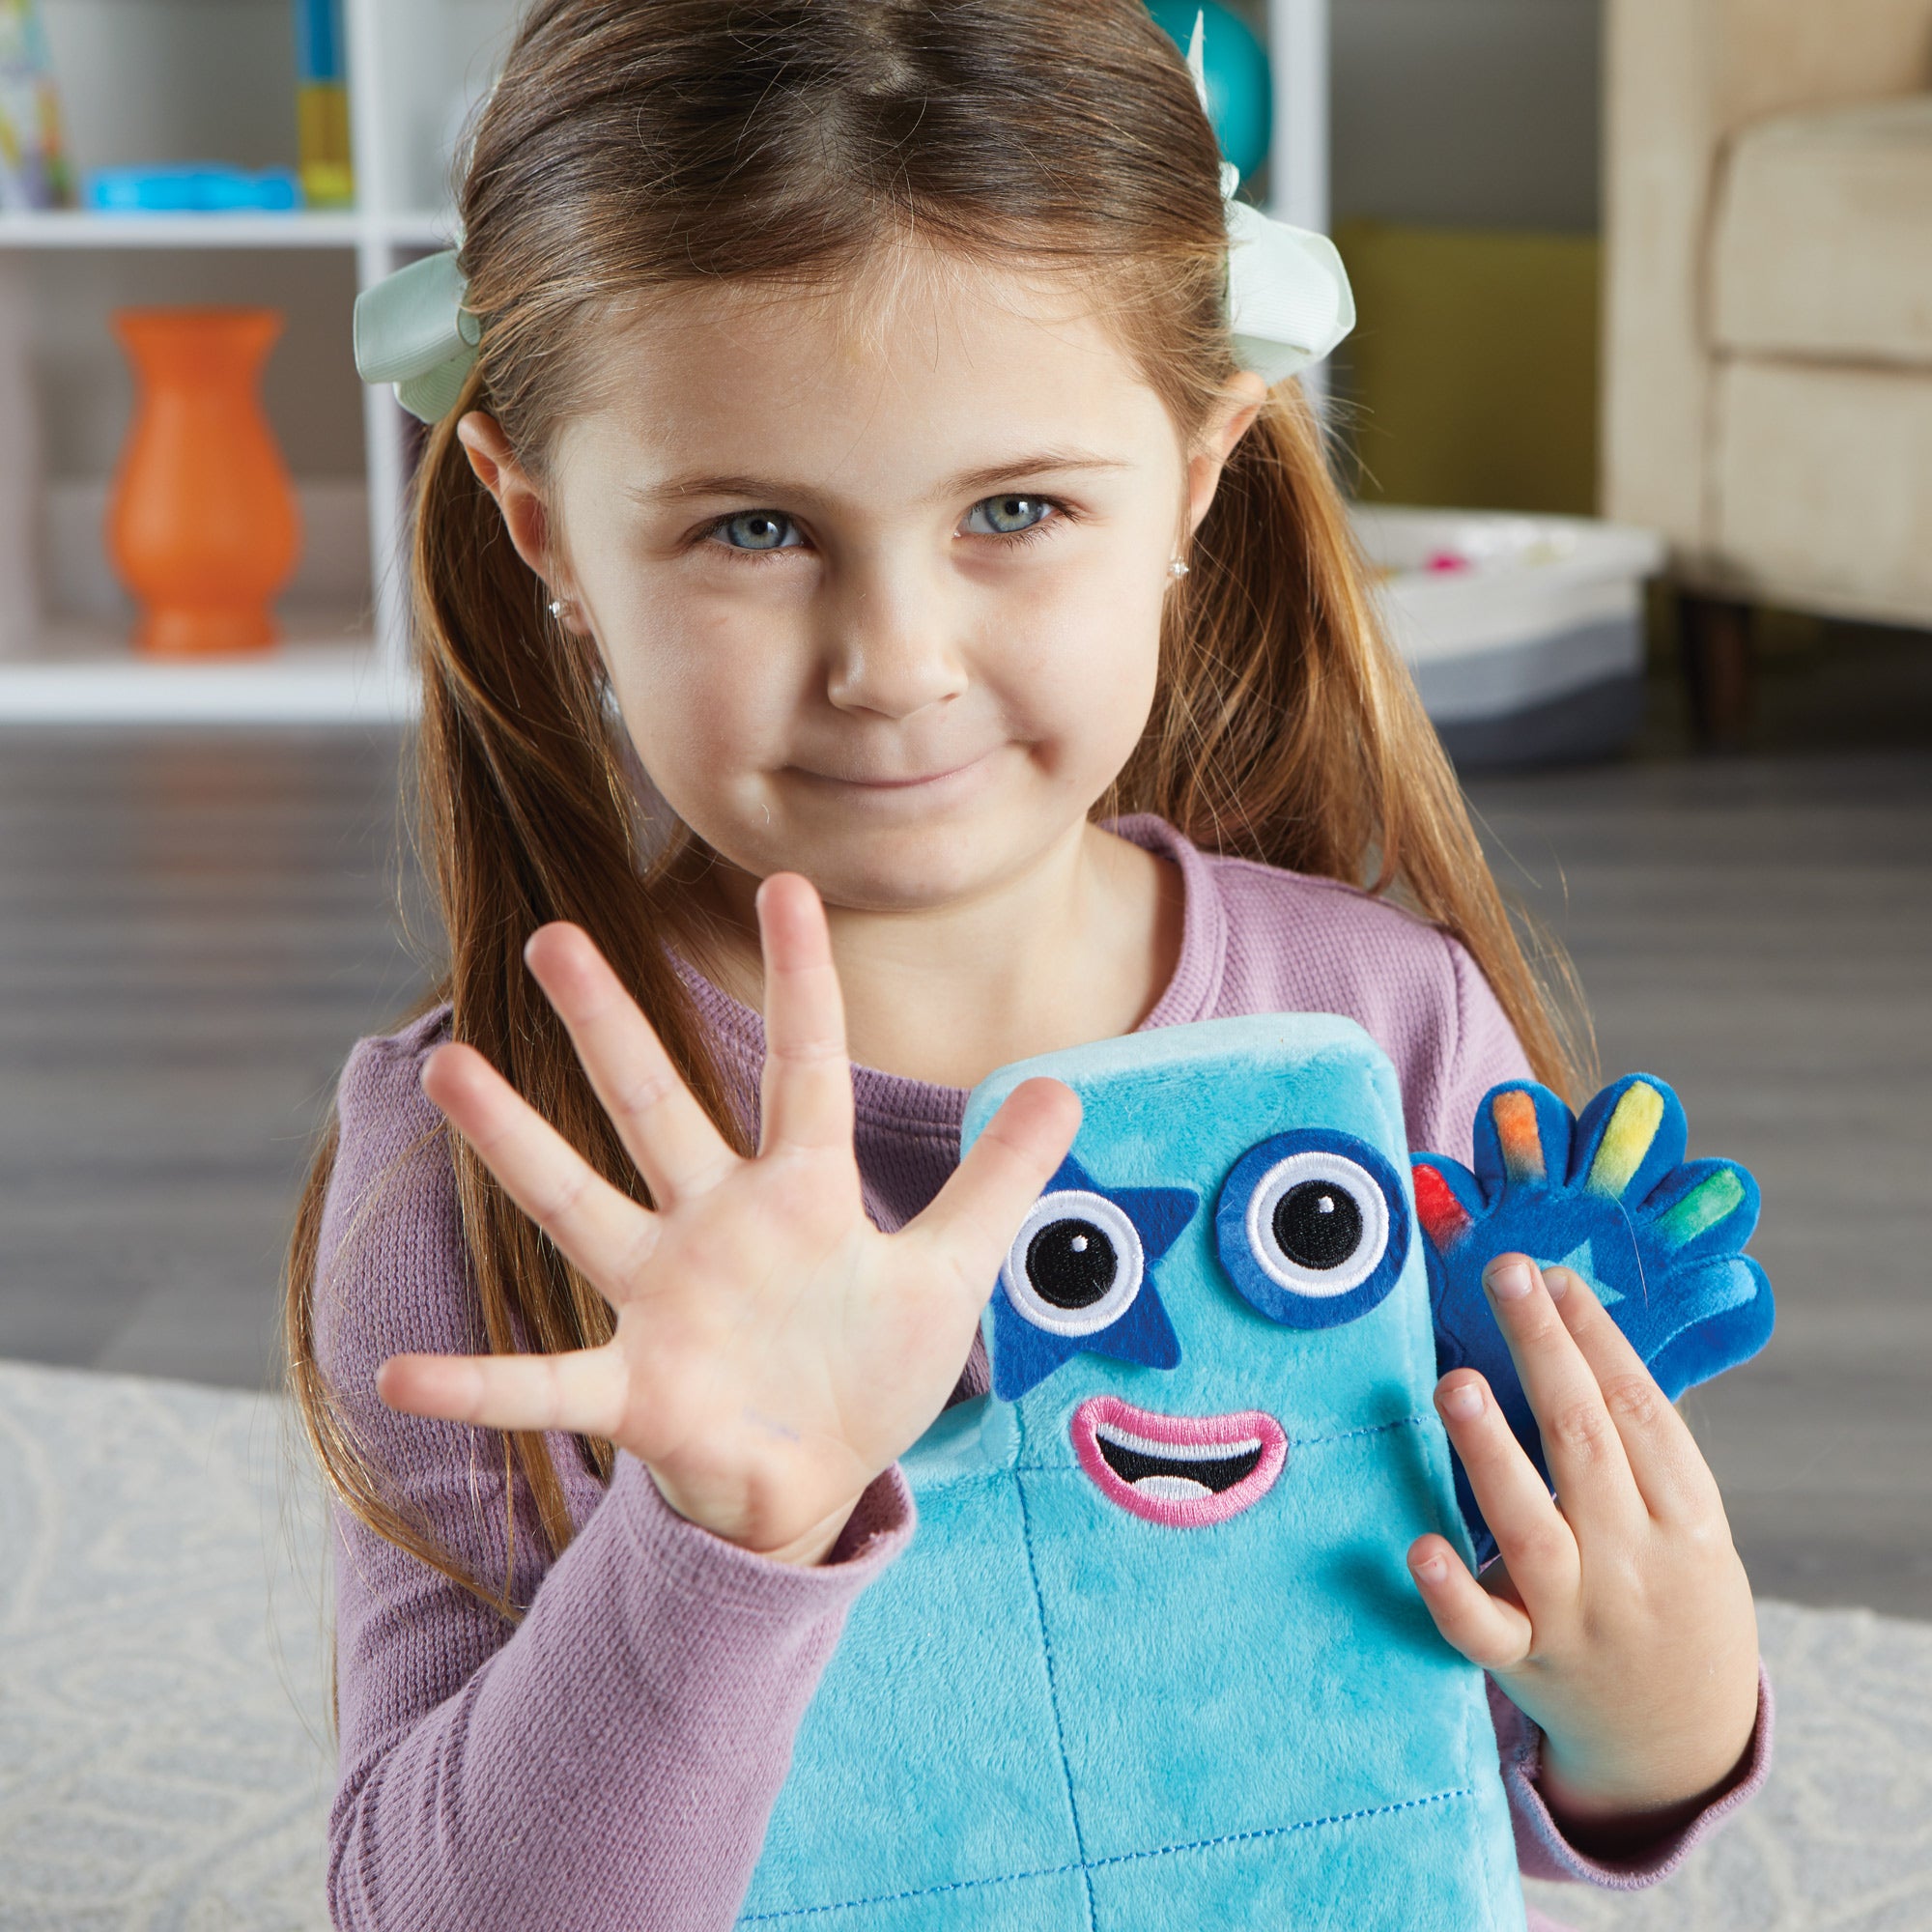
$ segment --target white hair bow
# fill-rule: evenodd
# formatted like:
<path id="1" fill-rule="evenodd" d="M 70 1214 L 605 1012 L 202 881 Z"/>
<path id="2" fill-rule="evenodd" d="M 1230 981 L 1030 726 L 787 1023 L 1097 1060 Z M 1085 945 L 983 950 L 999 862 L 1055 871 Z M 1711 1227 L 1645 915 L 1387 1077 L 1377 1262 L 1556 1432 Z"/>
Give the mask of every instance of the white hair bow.
<path id="1" fill-rule="evenodd" d="M 1338 251 L 1328 237 L 1277 220 L 1234 197 L 1240 171 L 1224 161 L 1220 180 L 1229 242 L 1228 294 L 1230 325 L 1237 362 L 1273 384 L 1330 354 L 1354 327 L 1356 315 L 1351 287 Z M 1208 106 L 1204 52 L 1205 14 L 1197 13 L 1186 59 L 1205 114 Z"/>
<path id="2" fill-rule="evenodd" d="M 358 294 L 354 310 L 355 358 L 364 383 L 391 383 L 403 407 L 425 422 L 435 423 L 453 408 L 475 359 L 481 336 L 480 319 L 464 306 L 468 290 L 456 250 L 447 250 L 412 264 Z"/>

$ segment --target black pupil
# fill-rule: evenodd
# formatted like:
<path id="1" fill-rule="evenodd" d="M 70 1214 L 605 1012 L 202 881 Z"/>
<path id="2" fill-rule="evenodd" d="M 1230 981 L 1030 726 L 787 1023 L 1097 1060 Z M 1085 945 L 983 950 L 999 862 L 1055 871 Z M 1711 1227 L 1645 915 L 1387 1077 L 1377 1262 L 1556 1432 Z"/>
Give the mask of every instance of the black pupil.
<path id="1" fill-rule="evenodd" d="M 1281 1250 L 1292 1262 L 1310 1269 L 1324 1270 L 1340 1266 L 1354 1255 L 1362 1238 L 1363 1221 L 1360 1208 L 1351 1195 L 1333 1183 L 1310 1179 L 1289 1189 L 1275 1202 L 1271 1230 Z"/>
<path id="2" fill-rule="evenodd" d="M 1091 1307 L 1101 1300 L 1113 1286 L 1119 1267 L 1115 1247 L 1105 1233 L 1090 1221 L 1068 1218 L 1050 1222 L 1037 1232 L 1028 1244 L 1025 1265 L 1027 1277 L 1042 1299 L 1056 1308 L 1074 1310 Z"/>

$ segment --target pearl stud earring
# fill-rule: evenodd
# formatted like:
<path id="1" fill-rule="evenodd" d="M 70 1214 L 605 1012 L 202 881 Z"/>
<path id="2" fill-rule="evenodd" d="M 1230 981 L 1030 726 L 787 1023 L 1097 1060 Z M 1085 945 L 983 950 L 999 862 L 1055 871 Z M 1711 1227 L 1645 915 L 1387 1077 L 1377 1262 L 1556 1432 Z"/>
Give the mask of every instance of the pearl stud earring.
<path id="1" fill-rule="evenodd" d="M 1188 574 L 1190 566 L 1184 561 L 1178 558 L 1172 561 L 1170 565 L 1170 575 L 1178 579 Z"/>

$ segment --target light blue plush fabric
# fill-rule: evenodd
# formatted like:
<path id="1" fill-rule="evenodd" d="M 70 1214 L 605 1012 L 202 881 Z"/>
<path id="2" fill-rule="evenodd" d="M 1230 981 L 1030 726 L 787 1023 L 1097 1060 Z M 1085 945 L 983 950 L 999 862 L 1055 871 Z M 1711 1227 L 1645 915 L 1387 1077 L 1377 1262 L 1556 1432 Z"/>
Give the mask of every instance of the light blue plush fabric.
<path id="1" fill-rule="evenodd" d="M 1073 1151 L 1017 1239 L 985 1321 L 998 1394 L 949 1410 L 904 1462 L 921 1512 L 913 1544 L 860 1600 L 803 1724 L 740 1922 L 873 1932 L 980 1926 L 1009 1932 L 1198 1932 L 1205 1927 L 1348 1927 L 1350 1932 L 1521 1932 L 1524 1911 L 1482 1675 L 1438 1639 L 1405 1569 L 1412 1538 L 1438 1529 L 1466 1551 L 1445 1438 L 1432 1407 L 1435 1351 L 1396 1078 L 1384 1056 L 1352 1021 L 1315 1014 L 1213 1020 L 1109 1040 L 1004 1068 L 973 1093 L 962 1136 L 968 1146 L 1013 1085 L 1046 1071 L 1075 1087 L 1086 1110 Z"/>

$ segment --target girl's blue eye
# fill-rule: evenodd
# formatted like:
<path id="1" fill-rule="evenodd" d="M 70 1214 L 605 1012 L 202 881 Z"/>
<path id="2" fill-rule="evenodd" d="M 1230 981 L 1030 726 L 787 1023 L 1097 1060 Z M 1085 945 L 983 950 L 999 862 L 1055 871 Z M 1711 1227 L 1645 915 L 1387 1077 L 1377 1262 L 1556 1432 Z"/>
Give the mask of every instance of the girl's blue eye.
<path id="1" fill-rule="evenodd" d="M 1008 536 L 1021 534 L 1038 526 L 1053 507 L 1046 499 L 1018 495 L 991 497 L 976 504 L 968 514 L 967 527 L 976 533 Z M 975 524 L 983 515 L 984 524 Z"/>
<path id="2" fill-rule="evenodd" d="M 796 527 L 788 517 L 766 509 L 737 514 L 724 520 L 715 528 L 728 547 L 749 552 L 763 552 L 785 548 L 798 547 Z"/>

